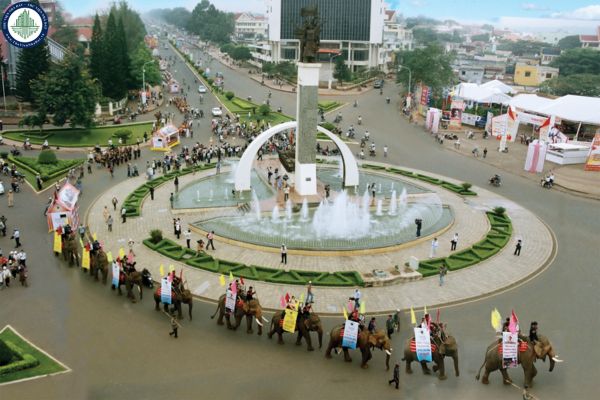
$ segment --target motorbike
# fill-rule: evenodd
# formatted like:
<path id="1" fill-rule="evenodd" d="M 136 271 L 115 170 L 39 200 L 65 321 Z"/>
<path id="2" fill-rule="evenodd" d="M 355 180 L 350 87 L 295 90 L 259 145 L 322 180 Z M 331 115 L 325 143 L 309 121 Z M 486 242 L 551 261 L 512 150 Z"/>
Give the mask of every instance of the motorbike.
<path id="1" fill-rule="evenodd" d="M 334 120 L 334 123 L 340 123 L 342 121 L 342 117 L 341 115 L 337 115 Z"/>
<path id="2" fill-rule="evenodd" d="M 548 189 L 551 189 L 553 186 L 553 180 L 545 178 L 542 178 L 540 182 L 541 187 Z"/>
<path id="3" fill-rule="evenodd" d="M 369 153 L 369 154 L 371 157 L 375 157 L 376 155 L 376 151 L 373 149 L 371 149 Z"/>
<path id="4" fill-rule="evenodd" d="M 496 187 L 500 187 L 502 182 L 501 183 L 501 178 L 499 175 L 495 175 L 489 179 L 489 184 Z"/>
<path id="5" fill-rule="evenodd" d="M 145 268 L 142 271 L 142 284 L 145 286 L 149 288 L 153 288 L 154 286 L 154 282 L 152 278 L 152 276 L 149 270 Z"/>
<path id="6" fill-rule="evenodd" d="M 363 148 L 366 146 L 367 140 L 364 138 L 362 138 L 360 143 L 360 147 Z"/>

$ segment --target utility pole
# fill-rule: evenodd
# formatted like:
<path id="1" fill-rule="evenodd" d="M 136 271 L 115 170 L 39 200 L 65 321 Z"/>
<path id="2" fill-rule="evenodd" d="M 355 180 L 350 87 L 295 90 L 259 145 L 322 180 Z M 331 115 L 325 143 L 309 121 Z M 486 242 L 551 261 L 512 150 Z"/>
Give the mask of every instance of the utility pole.
<path id="1" fill-rule="evenodd" d="M 143 84 L 142 89 L 142 93 L 145 93 L 145 67 L 147 64 L 154 63 L 154 59 L 143 64 L 142 71 Z M 143 101 L 143 105 L 147 104 L 146 103 L 146 99 L 144 94 Z"/>

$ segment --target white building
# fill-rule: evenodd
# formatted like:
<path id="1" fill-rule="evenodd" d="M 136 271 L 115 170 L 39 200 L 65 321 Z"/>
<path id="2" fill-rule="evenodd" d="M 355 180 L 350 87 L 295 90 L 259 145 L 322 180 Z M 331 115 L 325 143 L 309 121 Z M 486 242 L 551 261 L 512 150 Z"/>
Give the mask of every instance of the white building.
<path id="1" fill-rule="evenodd" d="M 383 65 L 386 71 L 395 60 L 395 53 L 404 50 L 413 50 L 413 34 L 411 29 L 407 29 L 403 24 L 398 22 L 397 16 L 395 10 L 386 10 L 385 15 L 383 31 L 383 43 L 380 52 L 380 59 L 379 63 Z"/>
<path id="2" fill-rule="evenodd" d="M 331 60 L 338 54 L 345 59 L 348 66 L 353 70 L 361 68 L 376 68 L 381 65 L 379 53 L 383 40 L 383 31 L 385 8 L 383 0 L 355 0 L 343 4 L 338 0 L 266 0 L 267 8 L 268 38 L 271 49 L 271 57 L 274 62 L 289 61 L 298 61 L 300 53 L 296 29 L 302 25 L 301 8 L 312 5 L 317 5 L 321 22 L 319 60 L 325 64 L 331 64 Z"/>
<path id="3" fill-rule="evenodd" d="M 268 33 L 267 19 L 261 15 L 254 15 L 250 13 L 241 13 L 235 15 L 235 22 L 234 33 L 237 38 L 266 38 Z"/>

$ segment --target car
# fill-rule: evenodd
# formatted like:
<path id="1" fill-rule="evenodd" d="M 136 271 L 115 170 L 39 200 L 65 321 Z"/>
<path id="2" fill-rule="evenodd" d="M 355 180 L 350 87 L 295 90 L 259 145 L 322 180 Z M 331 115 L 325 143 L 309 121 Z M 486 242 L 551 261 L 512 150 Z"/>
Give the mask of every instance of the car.
<path id="1" fill-rule="evenodd" d="M 374 84 L 374 88 L 377 89 L 379 89 L 383 87 L 384 83 L 384 82 L 381 78 L 380 80 L 376 80 Z"/>
<path id="2" fill-rule="evenodd" d="M 201 84 L 200 86 L 199 84 L 198 91 L 200 93 L 206 93 L 207 91 L 207 90 L 206 86 L 205 86 Z"/>
<path id="3" fill-rule="evenodd" d="M 0 195 L 3 195 L 5 192 L 4 186 L 2 181 L 0 181 Z"/>
<path id="4" fill-rule="evenodd" d="M 223 113 L 222 114 L 222 110 L 218 107 L 215 107 L 211 109 L 212 116 L 215 117 L 221 117 Z"/>

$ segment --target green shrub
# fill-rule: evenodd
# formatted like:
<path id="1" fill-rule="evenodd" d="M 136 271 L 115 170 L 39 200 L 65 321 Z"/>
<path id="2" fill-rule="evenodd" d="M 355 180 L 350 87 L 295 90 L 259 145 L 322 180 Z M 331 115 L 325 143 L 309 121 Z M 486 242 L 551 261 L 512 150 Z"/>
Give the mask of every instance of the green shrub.
<path id="1" fill-rule="evenodd" d="M 114 131 L 116 132 L 112 135 L 118 139 L 121 139 L 123 144 L 126 144 L 128 140 L 132 135 L 132 131 L 127 129 L 120 129 L 116 131 Z"/>
<path id="2" fill-rule="evenodd" d="M 57 158 L 55 152 L 51 150 L 47 149 L 48 150 L 42 150 L 38 156 L 37 162 L 41 164 L 56 164 L 57 162 Z"/>
<path id="3" fill-rule="evenodd" d="M 150 241 L 155 244 L 159 244 L 158 243 L 163 240 L 163 235 L 162 230 L 156 229 L 150 231 Z"/>
<path id="4" fill-rule="evenodd" d="M 207 83 L 212 86 L 214 82 L 215 81 L 211 78 L 207 78 Z"/>
<path id="5" fill-rule="evenodd" d="M 464 191 L 469 191 L 469 190 L 472 186 L 472 184 L 467 182 L 465 182 L 461 184 L 462 187 Z"/>
<path id="6" fill-rule="evenodd" d="M 271 109 L 269 105 L 267 104 L 261 104 L 258 110 L 259 114 L 263 116 L 267 116 L 271 113 Z"/>
<path id="7" fill-rule="evenodd" d="M 8 154 L 10 153 L 3 151 L 1 152 L 0 153 L 0 158 L 1 158 L 5 160 L 8 158 Z"/>
<path id="8" fill-rule="evenodd" d="M 329 122 L 325 122 L 319 125 L 323 127 L 323 128 L 331 132 L 335 132 L 333 131 L 337 128 L 336 127 L 333 123 Z"/>
<path id="9" fill-rule="evenodd" d="M 503 207 L 494 207 L 493 209 L 493 213 L 499 216 L 504 216 L 506 209 Z"/>
<path id="10" fill-rule="evenodd" d="M 234 92 L 229 91 L 225 93 L 225 98 L 226 96 L 227 100 L 231 101 L 235 96 Z"/>
<path id="11" fill-rule="evenodd" d="M 3 366 L 8 364 L 12 361 L 14 356 L 13 353 L 7 345 L 3 340 L 0 340 L 0 366 Z"/>

